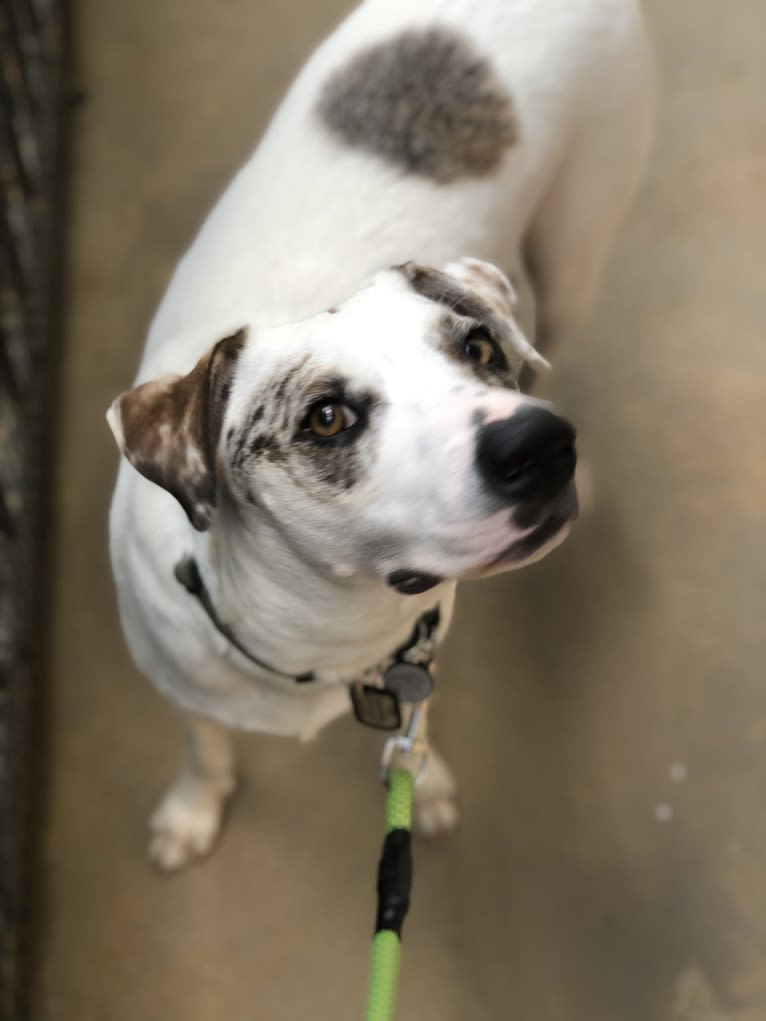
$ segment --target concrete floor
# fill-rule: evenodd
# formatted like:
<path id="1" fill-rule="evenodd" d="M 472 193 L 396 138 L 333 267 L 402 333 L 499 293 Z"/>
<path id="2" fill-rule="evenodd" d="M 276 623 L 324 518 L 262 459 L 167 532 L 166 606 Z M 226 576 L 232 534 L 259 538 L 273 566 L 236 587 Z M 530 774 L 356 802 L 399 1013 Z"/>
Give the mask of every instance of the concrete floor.
<path id="1" fill-rule="evenodd" d="M 464 588 L 441 674 L 436 730 L 461 782 L 463 825 L 451 838 L 417 845 L 414 904 L 406 930 L 399 1019 L 538 1021 L 762 1021 L 766 1014 L 766 721 L 764 594 L 766 306 L 766 154 L 764 16 L 762 0 L 649 0 L 663 83 L 658 142 L 648 181 L 618 246 L 594 324 L 585 342 L 561 354 L 555 392 L 576 423 L 597 476 L 598 506 L 562 549 L 527 572 Z M 32 1017 L 39 1021 L 192 1021 L 359 1017 L 363 1000 L 382 809 L 375 736 L 345 721 L 312 746 L 261 738 L 241 741 L 243 783 L 223 839 L 210 861 L 170 881 L 153 874 L 144 856 L 144 820 L 176 766 L 179 745 L 172 712 L 135 673 L 121 640 L 106 558 L 106 513 L 117 460 L 103 410 L 133 376 L 144 332 L 173 266 L 210 203 L 251 148 L 277 99 L 306 54 L 348 6 L 347 0 L 229 0 L 224 6 L 173 0 L 131 5 L 82 0 L 79 6 L 79 76 L 87 98 L 77 117 L 69 331 L 60 432 L 48 803 L 44 829 L 39 956 Z"/>

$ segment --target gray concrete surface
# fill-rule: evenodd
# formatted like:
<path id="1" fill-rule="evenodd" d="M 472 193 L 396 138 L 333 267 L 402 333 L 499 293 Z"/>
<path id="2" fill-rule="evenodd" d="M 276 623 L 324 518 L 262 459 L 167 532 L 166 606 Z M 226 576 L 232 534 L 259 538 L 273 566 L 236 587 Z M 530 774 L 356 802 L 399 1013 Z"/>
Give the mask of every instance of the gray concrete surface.
<path id="1" fill-rule="evenodd" d="M 760 0 L 651 0 L 648 6 L 664 84 L 658 140 L 647 184 L 619 243 L 595 321 L 585 341 L 561 354 L 555 387 L 597 472 L 598 503 L 565 547 L 527 572 L 464 588 L 442 669 L 436 727 L 461 782 L 463 825 L 450 839 L 417 845 L 414 906 L 406 928 L 400 1021 L 761 1021 L 766 1015 L 766 689 L 764 685 L 765 374 L 766 78 L 764 9 Z M 173 880 L 160 879 L 144 860 L 144 820 L 176 765 L 179 746 L 172 712 L 135 673 L 121 641 L 107 564 L 106 513 L 117 457 L 102 417 L 107 404 L 132 376 L 146 326 L 174 264 L 215 195 L 250 149 L 281 92 L 309 50 L 348 6 L 346 0 L 232 0 L 222 5 L 167 0 L 134 5 L 84 0 L 78 5 L 79 77 L 87 98 L 77 117 L 70 312 L 58 465 L 50 753 L 34 1017 L 38 1021 L 237 1021 L 361 1016 L 382 808 L 376 737 L 345 721 L 309 747 L 267 739 L 241 740 L 243 783 L 222 842 L 210 861 Z"/>

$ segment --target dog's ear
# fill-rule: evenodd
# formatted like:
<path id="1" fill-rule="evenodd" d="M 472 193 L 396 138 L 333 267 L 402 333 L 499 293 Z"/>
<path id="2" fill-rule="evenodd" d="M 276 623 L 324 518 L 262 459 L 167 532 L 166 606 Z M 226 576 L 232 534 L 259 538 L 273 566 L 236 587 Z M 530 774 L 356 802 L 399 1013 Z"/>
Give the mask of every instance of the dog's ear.
<path id="1" fill-rule="evenodd" d="M 247 336 L 247 329 L 242 330 L 218 342 L 186 376 L 171 375 L 140 385 L 118 397 L 107 412 L 107 419 L 120 449 L 133 466 L 148 479 L 164 488 L 178 500 L 196 529 L 203 531 L 209 527 L 217 499 L 216 454 L 224 416 L 238 358 Z"/>
<path id="2" fill-rule="evenodd" d="M 495 265 L 478 259 L 466 257 L 448 264 L 440 271 L 411 262 L 399 268 L 414 289 L 425 296 L 448 306 L 460 314 L 481 318 L 489 314 L 506 340 L 523 361 L 535 367 L 550 368 L 548 362 L 537 352 L 524 335 L 518 322 L 518 301 L 516 292 L 510 280 Z"/>

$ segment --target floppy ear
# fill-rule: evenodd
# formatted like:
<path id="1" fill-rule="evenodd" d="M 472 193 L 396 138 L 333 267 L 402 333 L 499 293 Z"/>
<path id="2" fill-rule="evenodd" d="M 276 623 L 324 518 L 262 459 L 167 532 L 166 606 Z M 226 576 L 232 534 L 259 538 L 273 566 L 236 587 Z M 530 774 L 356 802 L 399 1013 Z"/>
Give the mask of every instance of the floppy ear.
<path id="1" fill-rule="evenodd" d="M 516 293 L 509 279 L 495 265 L 478 259 L 466 257 L 448 264 L 440 271 L 410 262 L 400 268 L 414 289 L 425 296 L 449 306 L 459 313 L 481 318 L 489 313 L 506 340 L 523 361 L 537 368 L 550 368 L 549 364 L 535 349 L 525 336 L 517 320 L 518 302 Z"/>
<path id="2" fill-rule="evenodd" d="M 141 385 L 120 395 L 109 408 L 107 419 L 120 449 L 132 465 L 145 477 L 170 492 L 181 504 L 195 529 L 203 531 L 209 527 L 216 504 L 217 490 L 215 459 L 226 406 L 238 358 L 247 336 L 247 329 L 242 330 L 218 342 L 186 376 L 170 375 Z"/>

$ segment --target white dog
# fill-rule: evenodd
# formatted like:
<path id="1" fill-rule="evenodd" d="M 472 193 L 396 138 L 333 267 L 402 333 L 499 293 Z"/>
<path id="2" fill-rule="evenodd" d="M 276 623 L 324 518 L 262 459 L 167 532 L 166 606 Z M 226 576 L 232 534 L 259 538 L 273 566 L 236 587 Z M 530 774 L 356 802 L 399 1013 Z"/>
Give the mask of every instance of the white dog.
<path id="1" fill-rule="evenodd" d="M 111 513 L 111 551 L 125 636 L 138 666 L 183 712 L 188 738 L 185 766 L 152 818 L 151 859 L 173 869 L 210 850 L 235 778 L 227 727 L 308 738 L 350 707 L 350 690 L 362 698 L 361 713 L 374 712 L 374 688 L 391 662 L 425 659 L 448 626 L 456 581 L 522 566 L 561 542 L 575 513 L 573 428 L 542 404 L 520 395 L 517 382 L 522 362 L 542 362 L 524 335 L 552 340 L 575 331 L 589 312 L 612 236 L 635 190 L 647 148 L 652 94 L 649 52 L 637 0 L 419 0 L 366 0 L 321 47 L 294 84 L 256 152 L 225 193 L 181 262 L 153 324 L 135 388 L 114 401 L 107 418 L 124 455 Z M 454 782 L 434 751 L 416 795 L 416 822 L 429 833 L 455 823 Z"/>

